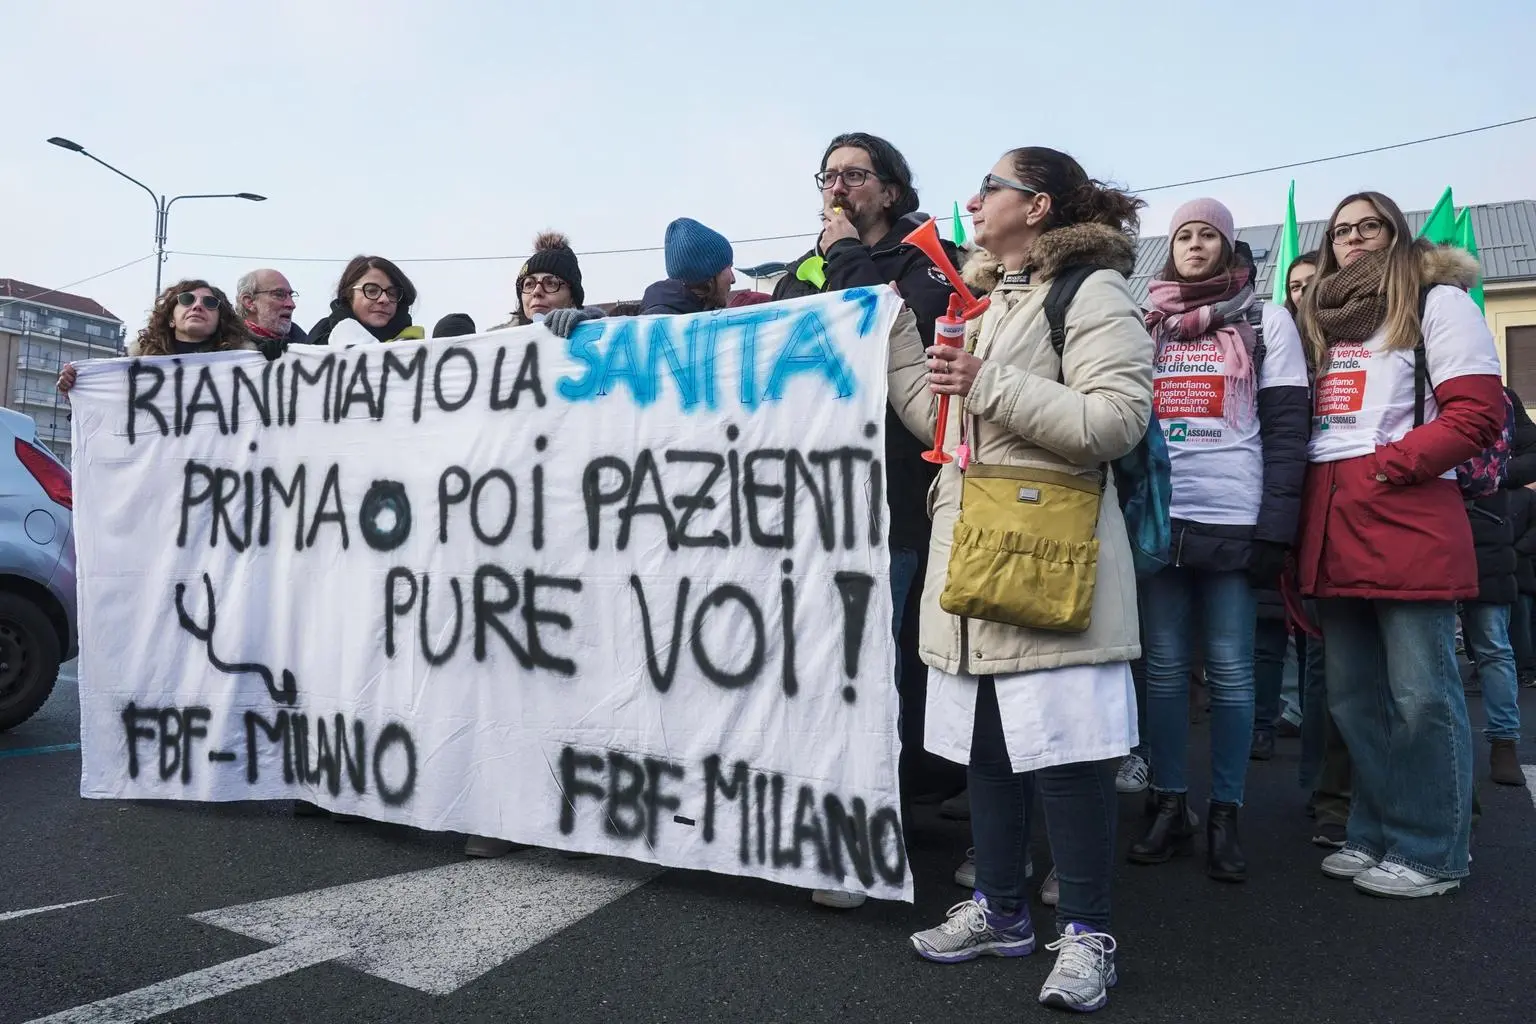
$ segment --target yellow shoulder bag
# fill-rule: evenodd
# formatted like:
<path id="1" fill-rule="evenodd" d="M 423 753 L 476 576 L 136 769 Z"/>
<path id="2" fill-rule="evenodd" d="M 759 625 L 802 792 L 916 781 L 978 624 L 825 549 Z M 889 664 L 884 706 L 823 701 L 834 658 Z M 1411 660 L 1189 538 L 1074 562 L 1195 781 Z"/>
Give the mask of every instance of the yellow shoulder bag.
<path id="1" fill-rule="evenodd" d="M 1027 467 L 983 464 L 973 458 L 964 465 L 960 511 L 954 529 L 945 585 L 939 605 L 951 614 L 1027 628 L 1065 632 L 1084 632 L 1090 625 L 1099 546 L 1096 531 L 1104 483 L 1066 473 Z M 973 452 L 979 450 L 979 420 L 961 408 L 962 446 Z"/>

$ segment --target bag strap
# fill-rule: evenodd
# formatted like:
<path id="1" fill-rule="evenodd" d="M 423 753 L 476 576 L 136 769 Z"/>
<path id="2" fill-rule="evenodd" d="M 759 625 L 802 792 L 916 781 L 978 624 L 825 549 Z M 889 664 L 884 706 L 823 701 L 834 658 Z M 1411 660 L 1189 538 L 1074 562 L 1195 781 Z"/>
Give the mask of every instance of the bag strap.
<path id="1" fill-rule="evenodd" d="M 1256 341 L 1253 356 L 1253 373 L 1255 389 L 1259 387 L 1262 369 L 1267 353 L 1263 324 L 1263 301 L 1256 298 L 1244 312 L 1245 318 L 1254 333 Z"/>
<path id="2" fill-rule="evenodd" d="M 1067 267 L 1053 278 L 1045 300 L 1044 309 L 1047 320 L 1051 342 L 1059 361 L 1058 382 L 1064 383 L 1064 370 L 1060 365 L 1063 358 L 1066 339 L 1066 314 L 1073 299 L 1087 278 L 1102 268 L 1089 264 Z"/>
<path id="3" fill-rule="evenodd" d="M 1428 380 L 1427 359 L 1423 334 L 1423 322 L 1428 296 L 1431 286 L 1425 286 L 1420 289 L 1418 304 L 1418 313 L 1420 324 L 1420 338 L 1414 349 L 1414 382 L 1415 402 L 1413 426 L 1416 428 L 1424 424 L 1426 389 Z"/>

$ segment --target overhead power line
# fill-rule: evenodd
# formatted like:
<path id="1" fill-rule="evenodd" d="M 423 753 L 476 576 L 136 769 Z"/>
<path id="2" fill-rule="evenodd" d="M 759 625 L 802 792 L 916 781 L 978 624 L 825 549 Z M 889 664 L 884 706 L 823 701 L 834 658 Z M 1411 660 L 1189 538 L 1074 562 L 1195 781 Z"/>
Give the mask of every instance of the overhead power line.
<path id="1" fill-rule="evenodd" d="M 1214 176 L 1158 185 L 1131 191 L 1139 195 L 1222 181 L 1331 162 L 1406 148 L 1536 121 L 1536 114 L 1486 125 L 1375 147 Z M 345 263 L 352 257 L 291 257 L 195 252 L 175 250 L 171 254 L 195 258 L 237 260 L 266 263 Z M 519 262 L 529 259 L 529 254 L 514 255 L 441 257 L 393 259 L 397 263 Z M 663 251 L 665 246 L 651 245 L 621 248 L 581 251 L 576 255 L 586 257 L 637 254 Z M 733 245 L 815 238 L 819 232 L 802 232 L 777 235 L 732 239 Z"/>

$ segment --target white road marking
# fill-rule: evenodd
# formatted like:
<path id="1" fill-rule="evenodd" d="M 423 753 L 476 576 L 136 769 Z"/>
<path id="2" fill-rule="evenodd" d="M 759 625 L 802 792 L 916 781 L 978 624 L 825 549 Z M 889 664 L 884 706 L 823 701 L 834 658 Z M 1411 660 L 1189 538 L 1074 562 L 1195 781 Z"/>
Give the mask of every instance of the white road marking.
<path id="1" fill-rule="evenodd" d="M 144 1020 L 331 960 L 376 977 L 440 996 L 448 994 L 648 882 L 663 869 L 634 861 L 602 859 L 570 861 L 550 851 L 536 851 L 493 860 L 459 863 L 196 914 L 192 919 L 276 945 L 270 949 L 44 1018 L 27 1024 L 115 1024 Z"/>
<path id="2" fill-rule="evenodd" d="M 465 862 L 194 915 L 194 919 L 275 945 L 320 936 L 337 948 L 336 961 L 377 977 L 437 995 L 446 995 L 623 896 L 661 873 L 655 866 L 620 860 L 570 861 L 546 850 L 485 861 Z"/>
<path id="3" fill-rule="evenodd" d="M 34 1020 L 27 1024 L 132 1024 L 251 986 L 334 958 L 340 951 L 321 942 L 295 943 L 266 950 L 184 975 L 121 995 Z"/>
<path id="4" fill-rule="evenodd" d="M 22 910 L 4 912 L 0 912 L 0 922 L 98 902 L 115 898 L 120 894 L 113 895 Z"/>

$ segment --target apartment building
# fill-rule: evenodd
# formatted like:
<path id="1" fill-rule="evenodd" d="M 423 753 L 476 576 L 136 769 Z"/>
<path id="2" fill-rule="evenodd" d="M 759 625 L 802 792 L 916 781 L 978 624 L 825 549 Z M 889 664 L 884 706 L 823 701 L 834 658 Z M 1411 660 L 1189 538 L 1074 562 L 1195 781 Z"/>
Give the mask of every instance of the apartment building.
<path id="1" fill-rule="evenodd" d="M 56 390 L 55 382 L 61 367 L 68 362 L 121 355 L 125 344 L 124 324 L 91 298 L 47 289 L 12 279 L 0 278 L 0 403 L 32 417 L 37 425 L 38 439 L 68 465 L 71 453 L 69 405 Z"/>

